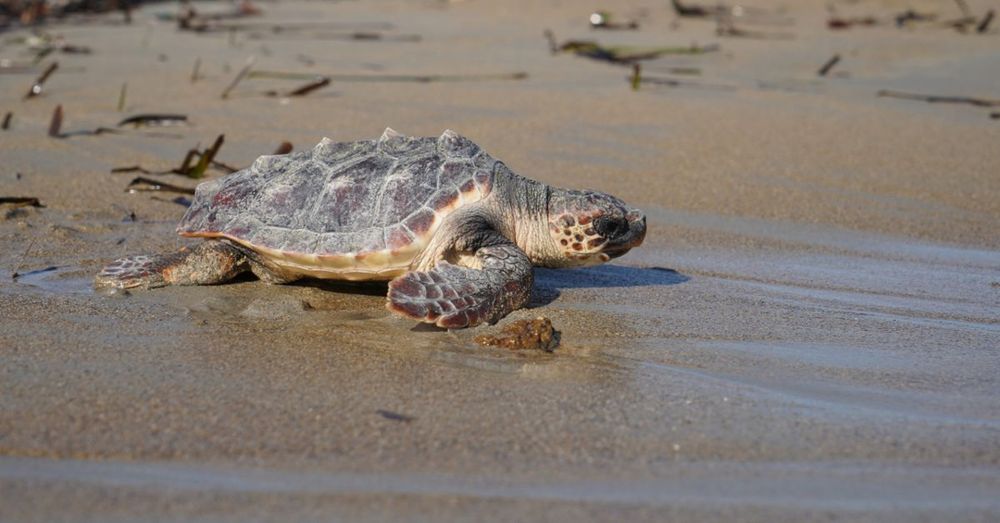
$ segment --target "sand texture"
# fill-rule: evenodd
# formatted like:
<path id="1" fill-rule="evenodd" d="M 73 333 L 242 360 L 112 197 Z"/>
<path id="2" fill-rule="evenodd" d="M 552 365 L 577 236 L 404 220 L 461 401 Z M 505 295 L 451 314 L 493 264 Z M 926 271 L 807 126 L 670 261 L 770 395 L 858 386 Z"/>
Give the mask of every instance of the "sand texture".
<path id="1" fill-rule="evenodd" d="M 92 54 L 52 53 L 26 74 L 0 73 L 0 114 L 14 112 L 9 130 L 0 131 L 0 196 L 37 196 L 45 208 L 0 206 L 0 521 L 831 521 L 998 521 L 1000 512 L 1000 120 L 989 117 L 1000 108 L 877 97 L 880 89 L 1000 99 L 1000 33 L 962 33 L 930 23 L 898 30 L 891 16 L 909 7 L 953 18 L 961 14 L 952 2 L 834 2 L 841 17 L 877 15 L 885 25 L 829 31 L 822 3 L 760 1 L 753 4 L 789 24 L 736 26 L 791 39 L 718 36 L 713 21 L 677 19 L 667 2 L 615 2 L 615 15 L 640 21 L 639 31 L 594 31 L 587 26 L 588 2 L 262 2 L 263 17 L 227 21 L 266 28 L 193 34 L 155 16 L 176 11 L 172 3 L 146 5 L 124 26 L 115 14 L 42 27 Z M 195 243 L 173 234 L 189 195 L 124 190 L 137 173 L 111 174 L 112 167 L 175 168 L 188 149 L 226 134 L 217 160 L 240 168 L 289 140 L 300 151 L 321 141 L 375 138 L 388 126 L 410 135 L 436 135 L 449 128 L 468 136 L 518 173 L 553 185 L 607 191 L 648 213 L 645 245 L 605 266 L 571 271 L 538 270 L 532 304 L 494 327 L 450 332 L 421 328 L 384 310 L 386 285 L 303 283 L 272 287 L 250 277 L 226 285 L 101 294 L 90 283 L 101 266 L 119 255 L 164 252 Z M 719 51 L 644 61 L 643 78 L 674 78 L 680 85 L 629 84 L 630 68 L 548 50 L 545 28 L 561 42 L 572 39 L 635 47 L 719 45 Z M 561 336 L 554 353 L 480 346 L 474 337 L 498 332 L 508 321 L 549 317 Z M 133 114 L 187 114 L 188 125 L 84 135 Z M 245 78 L 224 99 L 220 96 L 252 55 L 254 70 L 305 73 L 304 80 Z M 0 58 L 31 63 L 22 28 L 0 33 Z M 315 74 L 343 75 L 305 97 L 282 97 Z M 55 60 L 60 64 L 37 97 L 22 99 L 40 69 Z M 429 81 L 372 81 L 372 75 L 444 75 Z M 341 26 L 274 32 L 267 25 L 306 22 Z M 62 139 L 47 136 L 53 109 L 63 106 Z M 842 59 L 825 77 L 816 72 L 834 53 Z M 196 180 L 166 174 L 162 181 L 193 188 Z M 969 0 L 970 10 L 983 14 L 992 4 Z M 128 83 L 124 111 L 117 110 L 122 83 Z M 359 30 L 393 38 L 355 39 Z M 524 79 L 467 76 L 522 73 Z M 231 5 L 210 3 L 203 11 L 223 11 Z"/>

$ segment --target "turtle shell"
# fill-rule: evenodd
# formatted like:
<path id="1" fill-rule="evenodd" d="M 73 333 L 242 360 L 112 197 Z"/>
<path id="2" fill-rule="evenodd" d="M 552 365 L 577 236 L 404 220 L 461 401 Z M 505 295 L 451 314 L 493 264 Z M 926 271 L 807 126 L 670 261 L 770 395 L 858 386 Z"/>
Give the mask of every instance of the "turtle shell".
<path id="1" fill-rule="evenodd" d="M 259 253 L 266 264 L 283 272 L 311 277 L 358 280 L 389 279 L 405 272 L 415 257 L 424 249 L 445 217 L 456 209 L 487 197 L 492 189 L 495 169 L 502 165 L 469 140 L 449 130 L 437 138 L 406 137 L 388 128 L 379 140 L 335 143 L 325 138 L 310 151 L 258 158 L 250 168 L 198 185 L 192 204 L 176 229 L 181 236 L 228 239 Z"/>

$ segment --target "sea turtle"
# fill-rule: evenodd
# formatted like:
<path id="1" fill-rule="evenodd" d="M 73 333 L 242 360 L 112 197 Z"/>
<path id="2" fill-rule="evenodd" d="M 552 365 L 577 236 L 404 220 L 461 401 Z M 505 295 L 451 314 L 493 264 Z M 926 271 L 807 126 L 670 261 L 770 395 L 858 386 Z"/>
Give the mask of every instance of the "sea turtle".
<path id="1" fill-rule="evenodd" d="M 612 196 L 599 192 L 558 189 L 517 175 L 470 140 L 448 129 L 438 138 L 407 137 L 388 128 L 378 140 L 336 143 L 325 138 L 310 151 L 258 158 L 250 168 L 198 185 L 192 204 L 176 229 L 180 235 L 207 239 L 195 247 L 164 255 L 132 256 L 114 261 L 96 276 L 96 285 L 120 288 L 218 284 L 249 270 L 267 283 L 285 283 L 304 278 L 389 281 L 387 308 L 408 317 L 448 328 L 470 327 L 486 322 L 493 324 L 528 301 L 533 283 L 533 265 L 556 268 L 594 265 L 622 255 L 643 241 L 646 230 L 644 214 Z"/>

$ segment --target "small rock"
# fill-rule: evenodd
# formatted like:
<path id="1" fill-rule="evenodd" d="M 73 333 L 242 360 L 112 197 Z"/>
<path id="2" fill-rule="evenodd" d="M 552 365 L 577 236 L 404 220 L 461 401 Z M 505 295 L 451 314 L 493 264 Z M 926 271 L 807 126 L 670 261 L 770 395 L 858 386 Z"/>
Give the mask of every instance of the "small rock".
<path id="1" fill-rule="evenodd" d="M 541 350 L 547 352 L 553 352 L 559 343 L 559 333 L 553 328 L 550 318 L 540 317 L 533 320 L 519 320 L 506 325 L 500 333 L 495 335 L 479 335 L 474 340 L 481 345 L 502 347 L 511 350 Z"/>

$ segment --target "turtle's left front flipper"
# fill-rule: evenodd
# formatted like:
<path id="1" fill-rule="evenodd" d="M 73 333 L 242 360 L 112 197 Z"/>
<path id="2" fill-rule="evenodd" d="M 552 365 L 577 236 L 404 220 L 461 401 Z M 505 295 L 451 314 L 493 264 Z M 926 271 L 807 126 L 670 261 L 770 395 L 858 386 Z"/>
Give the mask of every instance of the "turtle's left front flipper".
<path id="1" fill-rule="evenodd" d="M 478 249 L 468 265 L 482 267 L 476 269 L 442 261 L 429 271 L 412 271 L 390 282 L 387 305 L 389 309 L 414 319 L 451 329 L 477 326 L 484 322 L 491 324 L 495 323 L 511 312 L 527 303 L 533 284 L 532 265 L 527 255 L 516 246 L 505 239 L 498 239 L 495 244 Z"/>

